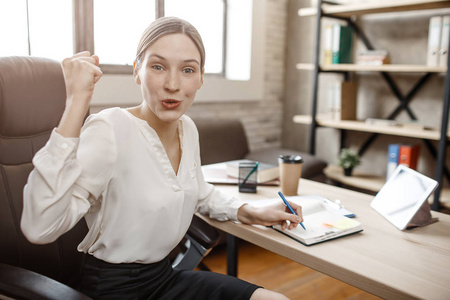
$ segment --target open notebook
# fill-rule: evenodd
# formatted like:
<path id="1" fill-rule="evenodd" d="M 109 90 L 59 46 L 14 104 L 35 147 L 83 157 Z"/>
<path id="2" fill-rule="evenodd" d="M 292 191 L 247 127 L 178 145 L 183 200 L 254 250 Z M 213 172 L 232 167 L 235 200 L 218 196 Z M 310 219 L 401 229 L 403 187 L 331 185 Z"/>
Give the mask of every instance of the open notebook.
<path id="1" fill-rule="evenodd" d="M 354 216 L 351 212 L 340 206 L 333 203 L 329 200 L 319 195 L 307 195 L 305 196 L 297 196 L 285 197 L 288 201 L 296 203 L 302 206 L 302 208 L 305 230 L 300 226 L 290 230 L 282 230 L 280 225 L 273 226 L 272 228 L 292 238 L 305 245 L 311 245 L 334 239 L 362 231 L 361 223 L 346 216 Z M 261 207 L 282 201 L 279 197 L 275 199 L 259 200 L 249 201 L 248 203 L 252 205 Z"/>

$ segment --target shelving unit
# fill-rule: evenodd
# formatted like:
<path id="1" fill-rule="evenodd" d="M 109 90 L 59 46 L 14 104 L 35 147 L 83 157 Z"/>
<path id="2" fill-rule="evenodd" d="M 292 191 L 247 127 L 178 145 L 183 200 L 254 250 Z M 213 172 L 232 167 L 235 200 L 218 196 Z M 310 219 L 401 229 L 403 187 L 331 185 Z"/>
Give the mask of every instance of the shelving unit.
<path id="1" fill-rule="evenodd" d="M 422 139 L 426 147 L 436 158 L 436 168 L 435 179 L 439 182 L 439 186 L 434 195 L 432 209 L 438 210 L 440 205 L 440 198 L 444 173 L 450 182 L 450 173 L 445 166 L 445 159 L 446 149 L 450 136 L 447 132 L 448 121 L 450 106 L 450 67 L 432 67 L 424 65 L 406 65 L 395 64 L 376 66 L 369 66 L 350 64 L 319 65 L 321 25 L 322 17 L 334 18 L 346 21 L 369 51 L 374 49 L 370 42 L 351 17 L 369 14 L 411 11 L 435 9 L 450 8 L 450 0 L 424 0 L 384 1 L 377 3 L 362 3 L 343 5 L 339 5 L 326 1 L 318 0 L 317 8 L 300 9 L 298 13 L 300 17 L 311 16 L 316 16 L 316 39 L 314 64 L 297 64 L 297 70 L 314 71 L 312 110 L 310 115 L 294 116 L 294 123 L 309 124 L 311 132 L 310 137 L 310 153 L 315 155 L 316 131 L 318 127 L 336 128 L 342 131 L 356 131 L 372 133 L 371 137 L 360 147 L 359 154 L 362 155 L 379 134 L 401 136 Z M 343 73 L 354 72 L 379 72 L 399 101 L 399 106 L 385 119 L 394 120 L 401 111 L 405 111 L 412 120 L 417 120 L 415 114 L 409 109 L 408 104 L 425 83 L 429 81 L 433 74 L 441 74 L 445 77 L 441 127 L 433 129 L 416 129 L 404 126 L 389 126 L 371 125 L 361 121 L 335 121 L 317 115 L 318 89 L 318 74 L 327 72 Z M 392 76 L 391 73 L 423 73 L 422 77 L 406 95 L 402 95 Z M 350 179 L 338 178 L 342 182 L 347 180 L 347 184 L 374 191 L 380 188 L 385 179 L 365 174 L 363 181 L 357 180 L 362 177 Z M 339 176 L 331 166 L 328 170 L 330 176 Z M 438 149 L 429 141 L 438 141 Z"/>

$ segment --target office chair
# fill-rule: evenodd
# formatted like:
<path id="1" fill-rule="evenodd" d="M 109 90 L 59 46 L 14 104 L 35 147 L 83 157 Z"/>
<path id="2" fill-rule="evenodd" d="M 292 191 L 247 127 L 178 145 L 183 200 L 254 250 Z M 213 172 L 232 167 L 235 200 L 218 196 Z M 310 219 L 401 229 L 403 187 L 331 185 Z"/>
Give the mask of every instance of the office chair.
<path id="1" fill-rule="evenodd" d="M 4 296 L 17 299 L 90 299 L 72 288 L 77 282 L 84 254 L 77 251 L 77 247 L 88 231 L 84 218 L 71 230 L 51 244 L 41 245 L 30 244 L 20 230 L 20 222 L 23 206 L 23 188 L 32 169 L 32 157 L 47 141 L 53 128 L 57 126 L 64 110 L 66 96 L 64 79 L 59 62 L 44 58 L 28 57 L 0 57 L 0 297 Z M 184 253 L 178 253 L 173 265 L 178 268 L 194 269 L 205 255 L 217 244 L 219 236 L 218 231 L 195 216 L 182 247 Z"/>

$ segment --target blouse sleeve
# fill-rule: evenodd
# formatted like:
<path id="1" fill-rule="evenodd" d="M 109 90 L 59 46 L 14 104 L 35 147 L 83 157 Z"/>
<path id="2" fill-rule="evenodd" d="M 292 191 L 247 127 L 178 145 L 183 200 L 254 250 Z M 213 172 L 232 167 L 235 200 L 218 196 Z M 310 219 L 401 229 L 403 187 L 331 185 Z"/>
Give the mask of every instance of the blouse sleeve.
<path id="1" fill-rule="evenodd" d="M 197 176 L 199 189 L 199 200 L 197 204 L 197 211 L 210 217 L 222 221 L 230 220 L 235 221 L 238 221 L 237 217 L 238 209 L 245 204 L 244 202 L 220 191 L 216 190 L 214 186 L 206 182 L 201 168 L 200 153 L 198 146 L 196 153 Z"/>
<path id="2" fill-rule="evenodd" d="M 222 192 L 217 190 L 210 183 L 202 182 L 206 186 L 202 188 L 205 192 L 208 191 L 205 197 L 201 198 L 197 205 L 197 211 L 203 214 L 220 221 L 224 221 L 229 220 L 237 222 L 238 221 L 237 216 L 238 209 L 245 203 L 226 194 Z"/>
<path id="3" fill-rule="evenodd" d="M 86 214 L 91 206 L 99 197 L 104 190 L 111 177 L 116 157 L 115 137 L 111 125 L 105 120 L 97 116 L 89 118 L 83 128 L 80 138 L 65 138 L 53 130 L 49 140 L 45 146 L 37 152 L 33 159 L 34 169 L 30 174 L 24 190 L 24 205 L 22 214 L 21 225 L 22 230 L 27 239 L 34 243 L 43 244 L 52 242 L 69 230 Z"/>

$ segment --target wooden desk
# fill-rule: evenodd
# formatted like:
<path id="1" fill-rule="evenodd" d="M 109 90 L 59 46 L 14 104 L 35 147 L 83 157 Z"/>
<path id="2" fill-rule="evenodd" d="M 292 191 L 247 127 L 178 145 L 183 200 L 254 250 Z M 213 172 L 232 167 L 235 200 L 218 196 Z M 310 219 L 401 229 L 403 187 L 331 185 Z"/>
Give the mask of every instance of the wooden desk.
<path id="1" fill-rule="evenodd" d="M 201 216 L 206 221 L 213 226 L 233 235 L 349 284 L 386 299 L 409 299 L 413 298 L 432 299 L 450 299 L 450 215 L 432 212 L 433 217 L 439 217 L 439 222 L 428 226 L 407 231 L 400 231 L 370 207 L 372 196 L 303 179 L 300 180 L 299 194 L 320 194 L 331 199 L 340 199 L 345 207 L 354 212 L 364 228 L 364 232 L 307 247 L 269 228 L 217 221 Z M 278 187 L 268 187 L 258 186 L 258 194 L 246 194 L 238 192 L 237 186 L 216 185 L 218 189 L 242 199 L 260 199 L 277 197 Z"/>

